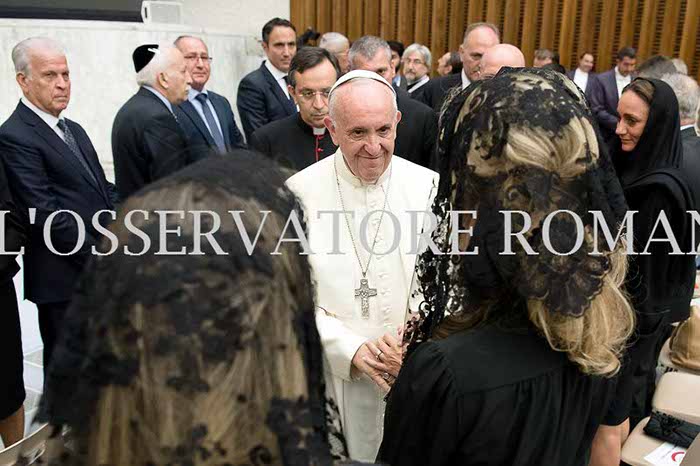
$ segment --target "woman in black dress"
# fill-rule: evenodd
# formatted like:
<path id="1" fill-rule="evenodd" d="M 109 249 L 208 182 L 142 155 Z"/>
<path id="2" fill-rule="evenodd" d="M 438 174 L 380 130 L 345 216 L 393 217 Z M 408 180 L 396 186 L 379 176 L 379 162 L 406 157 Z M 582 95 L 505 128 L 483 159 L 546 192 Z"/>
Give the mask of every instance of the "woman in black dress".
<path id="1" fill-rule="evenodd" d="M 623 348 L 633 329 L 633 312 L 621 289 L 627 267 L 622 243 L 610 248 L 601 235 L 594 237 L 592 211 L 596 211 L 612 231 L 616 231 L 627 207 L 607 154 L 602 153 L 590 113 L 579 90 L 567 78 L 548 70 L 505 70 L 491 80 L 474 83 L 450 102 L 441 121 L 440 160 L 440 187 L 433 209 L 439 221 L 432 238 L 440 250 L 456 252 L 451 238 L 456 229 L 472 231 L 459 236 L 459 251 L 479 251 L 473 255 L 437 255 L 428 250 L 418 261 L 417 278 L 424 300 L 407 332 L 408 356 L 389 395 L 385 421 L 385 434 L 379 455 L 380 462 L 398 466 L 487 465 L 535 465 L 584 466 L 595 431 L 608 410 Z M 501 211 L 527 212 L 532 223 L 523 235 L 535 256 L 518 240 L 503 242 L 506 231 L 518 232 L 528 225 L 519 213 L 512 214 L 512 226 Z M 450 211 L 476 211 L 476 217 L 462 214 L 458 223 L 451 222 Z M 551 214 L 564 208 L 580 218 L 579 225 L 570 213 Z M 511 241 L 514 255 L 501 254 Z"/>
<path id="2" fill-rule="evenodd" d="M 618 107 L 620 118 L 616 132 L 619 138 L 617 149 L 614 154 L 616 166 L 630 211 L 638 211 L 634 218 L 634 251 L 646 253 L 630 256 L 629 280 L 626 285 L 637 319 L 634 341 L 620 378 L 613 408 L 604 421 L 605 426 L 596 438 L 596 452 L 601 448 L 600 454 L 594 455 L 595 465 L 618 464 L 616 460 L 623 442 L 632 426 L 650 414 L 655 382 L 655 370 L 660 350 L 669 333 L 670 324 L 688 318 L 695 277 L 695 256 L 688 254 L 671 254 L 680 251 L 687 253 L 692 250 L 692 220 L 686 212 L 696 209 L 687 179 L 681 169 L 683 157 L 678 104 L 675 94 L 668 84 L 657 79 L 637 78 L 624 89 Z M 652 238 L 665 238 L 670 235 L 657 221 L 663 212 L 677 245 L 668 242 L 648 241 Z"/>
<path id="3" fill-rule="evenodd" d="M 23 378 L 23 357 L 19 313 L 13 279 L 19 268 L 14 255 L 0 255 L 0 356 L 2 363 L 0 370 L 2 374 L 0 378 L 0 437 L 4 445 L 8 446 L 20 440 L 24 433 L 24 413 L 23 404 L 26 397 Z M 0 210 L 9 211 L 4 218 L 5 228 L 0 234 L 4 235 L 4 251 L 19 251 L 25 241 L 25 230 L 20 221 L 10 194 L 4 167 L 0 162 Z"/>

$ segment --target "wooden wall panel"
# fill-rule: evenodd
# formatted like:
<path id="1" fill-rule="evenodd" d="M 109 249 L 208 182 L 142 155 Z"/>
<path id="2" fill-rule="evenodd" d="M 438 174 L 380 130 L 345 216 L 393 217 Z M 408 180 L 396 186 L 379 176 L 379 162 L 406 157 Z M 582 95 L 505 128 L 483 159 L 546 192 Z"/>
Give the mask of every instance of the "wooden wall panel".
<path id="1" fill-rule="evenodd" d="M 407 45 L 414 42 L 424 43 L 432 50 L 434 66 L 439 57 L 449 50 L 457 50 L 462 41 L 465 27 L 472 22 L 491 20 L 502 30 L 502 40 L 520 47 L 530 66 L 536 48 L 546 47 L 555 49 L 560 53 L 562 65 L 574 67 L 581 51 L 591 50 L 596 58 L 596 72 L 604 71 L 613 65 L 616 52 L 621 46 L 630 45 L 638 48 L 638 63 L 655 54 L 679 56 L 687 63 L 692 76 L 700 77 L 700 0 L 290 0 L 291 19 L 300 33 L 310 26 L 322 33 L 331 30 L 343 33 L 353 40 L 365 34 L 378 34 L 389 40 L 399 40 Z"/>

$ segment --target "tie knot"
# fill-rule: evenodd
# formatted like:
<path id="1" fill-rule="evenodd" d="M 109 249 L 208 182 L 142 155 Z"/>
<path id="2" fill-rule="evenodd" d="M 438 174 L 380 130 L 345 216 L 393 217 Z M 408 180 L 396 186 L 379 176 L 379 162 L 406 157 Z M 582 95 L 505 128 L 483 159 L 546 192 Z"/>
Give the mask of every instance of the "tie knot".
<path id="1" fill-rule="evenodd" d="M 207 99 L 208 98 L 207 94 L 201 93 L 199 93 L 196 97 L 196 99 L 202 103 L 204 103 Z"/>
<path id="2" fill-rule="evenodd" d="M 65 132 L 67 127 L 65 120 L 61 119 L 58 120 L 57 126 L 61 131 Z"/>
<path id="3" fill-rule="evenodd" d="M 286 76 L 283 76 L 284 83 L 288 85 L 289 83 L 289 79 L 288 75 L 284 75 Z"/>

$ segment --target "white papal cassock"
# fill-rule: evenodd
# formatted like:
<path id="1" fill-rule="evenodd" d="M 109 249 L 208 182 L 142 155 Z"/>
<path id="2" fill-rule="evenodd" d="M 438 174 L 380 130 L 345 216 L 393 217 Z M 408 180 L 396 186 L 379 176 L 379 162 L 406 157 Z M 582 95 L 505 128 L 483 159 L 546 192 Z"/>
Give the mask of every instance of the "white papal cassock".
<path id="1" fill-rule="evenodd" d="M 424 212 L 429 211 L 438 183 L 438 174 L 394 155 L 388 168 L 375 185 L 366 185 L 351 173 L 339 149 L 334 155 L 314 164 L 290 178 L 286 183 L 303 203 L 310 247 L 313 252 L 309 257 L 316 288 L 317 324 L 331 373 L 351 459 L 374 462 L 382 437 L 384 394 L 366 375 L 358 377 L 351 364 L 353 356 L 364 342 L 390 332 L 396 335 L 398 327 L 404 323 L 407 301 L 416 259 L 411 249 L 424 225 Z M 366 245 L 371 246 L 380 224 L 375 249 L 376 253 L 371 260 L 367 274 L 369 286 L 377 290 L 377 296 L 369 299 L 370 306 L 369 319 L 362 316 L 361 299 L 355 296 L 362 274 L 345 218 L 341 215 L 322 214 L 318 212 L 342 210 L 336 179 L 336 169 L 345 209 L 354 213 L 354 218 L 349 218 L 353 236 L 363 267 L 367 267 L 369 252 L 360 241 L 362 219 L 369 213 L 383 208 L 387 191 L 386 213 L 381 223 L 379 211 L 371 215 L 366 230 Z M 391 248 L 397 226 L 401 233 L 394 252 L 385 253 Z M 389 211 L 399 223 L 394 226 Z M 334 236 L 338 242 L 334 251 Z M 409 211 L 421 212 L 412 216 Z"/>

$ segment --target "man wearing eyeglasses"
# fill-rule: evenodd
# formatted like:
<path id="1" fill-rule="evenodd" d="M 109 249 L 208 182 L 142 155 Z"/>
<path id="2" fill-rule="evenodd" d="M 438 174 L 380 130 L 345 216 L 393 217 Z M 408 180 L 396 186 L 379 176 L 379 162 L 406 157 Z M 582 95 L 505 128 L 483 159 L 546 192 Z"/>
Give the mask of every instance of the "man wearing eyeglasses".
<path id="1" fill-rule="evenodd" d="M 205 88 L 211 74 L 211 66 L 212 58 L 205 43 L 199 38 L 191 36 L 179 36 L 173 44 L 182 52 L 185 59 L 188 71 L 192 79 L 187 100 L 174 109 L 187 138 L 192 152 L 196 158 L 202 158 L 212 152 L 226 153 L 234 148 L 245 147 L 242 136 L 236 124 L 230 102 L 223 96 Z"/>
<path id="2" fill-rule="evenodd" d="M 335 153 L 337 149 L 326 129 L 324 119 L 328 114 L 328 94 L 340 75 L 340 69 L 336 57 L 325 49 L 307 46 L 299 50 L 292 60 L 289 69 L 289 92 L 299 108 L 299 113 L 270 123 L 260 128 L 253 133 L 250 143 L 253 148 L 271 157 L 295 172 L 299 171 L 324 158 Z"/>

